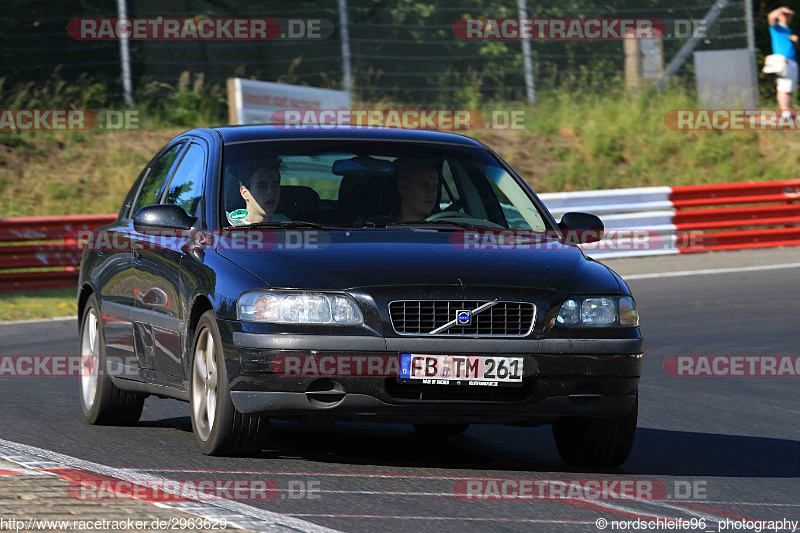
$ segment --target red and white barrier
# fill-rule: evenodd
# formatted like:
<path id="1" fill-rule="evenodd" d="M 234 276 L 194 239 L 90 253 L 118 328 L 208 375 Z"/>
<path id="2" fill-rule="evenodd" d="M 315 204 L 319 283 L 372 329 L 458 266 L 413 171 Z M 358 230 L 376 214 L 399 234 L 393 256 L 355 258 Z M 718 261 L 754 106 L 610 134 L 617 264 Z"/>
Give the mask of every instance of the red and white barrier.
<path id="1" fill-rule="evenodd" d="M 99 215 L 73 215 L 36 217 L 0 218 L 0 292 L 20 290 L 45 289 L 76 286 L 82 250 L 78 240 L 79 232 L 89 231 L 111 222 L 116 218 L 116 214 L 103 214 Z"/>
<path id="2" fill-rule="evenodd" d="M 600 242 L 581 246 L 588 255 L 599 258 L 685 253 L 705 251 L 800 245 L 800 179 L 779 181 L 671 187 L 655 187 L 540 194 L 540 198 L 557 219 L 568 211 L 581 211 L 599 215 L 605 224 L 607 238 Z"/>

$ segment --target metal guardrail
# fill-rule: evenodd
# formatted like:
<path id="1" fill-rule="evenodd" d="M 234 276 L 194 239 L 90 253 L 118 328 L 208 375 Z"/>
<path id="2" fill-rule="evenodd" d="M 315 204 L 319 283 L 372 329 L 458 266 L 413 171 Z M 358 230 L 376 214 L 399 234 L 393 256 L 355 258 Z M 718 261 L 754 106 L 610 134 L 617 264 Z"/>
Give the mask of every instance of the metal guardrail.
<path id="1" fill-rule="evenodd" d="M 600 242 L 582 246 L 588 255 L 599 258 L 667 254 L 765 247 L 800 245 L 800 179 L 782 181 L 671 187 L 655 187 L 540 194 L 541 198 L 557 219 L 569 211 L 590 212 L 602 217 L 607 231 L 607 238 Z M 83 246 L 78 242 L 79 232 L 91 231 L 114 220 L 115 214 L 38 217 L 0 218 L 0 292 L 75 286 Z M 643 231 L 648 237 L 637 246 L 631 246 L 630 231 Z M 686 239 L 686 234 L 700 236 L 695 239 Z"/>

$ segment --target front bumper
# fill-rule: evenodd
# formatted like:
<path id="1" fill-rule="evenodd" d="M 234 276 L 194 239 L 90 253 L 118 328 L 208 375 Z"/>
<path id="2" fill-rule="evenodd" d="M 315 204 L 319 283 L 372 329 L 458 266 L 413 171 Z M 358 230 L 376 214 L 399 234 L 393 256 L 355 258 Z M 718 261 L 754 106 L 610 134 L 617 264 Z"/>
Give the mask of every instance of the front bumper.
<path id="1" fill-rule="evenodd" d="M 244 332 L 233 322 L 219 321 L 232 399 L 237 410 L 246 414 L 277 417 L 302 417 L 322 422 L 341 420 L 418 423 L 486 423 L 536 425 L 551 423 L 560 417 L 579 416 L 619 418 L 633 406 L 641 372 L 642 339 L 488 339 L 387 337 L 362 335 L 265 334 Z M 289 356 L 335 359 L 360 357 L 395 358 L 401 353 L 514 355 L 523 357 L 523 385 L 519 387 L 487 387 L 402 384 L 392 375 L 353 375 L 333 366 L 333 371 L 290 375 L 275 372 L 275 361 Z"/>

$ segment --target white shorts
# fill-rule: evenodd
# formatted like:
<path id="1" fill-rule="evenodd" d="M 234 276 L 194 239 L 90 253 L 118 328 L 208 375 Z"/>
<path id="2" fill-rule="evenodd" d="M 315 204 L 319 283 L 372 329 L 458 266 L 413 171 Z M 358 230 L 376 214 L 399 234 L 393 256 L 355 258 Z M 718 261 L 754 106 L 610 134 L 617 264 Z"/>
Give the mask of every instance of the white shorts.
<path id="1" fill-rule="evenodd" d="M 795 91 L 798 83 L 798 63 L 792 59 L 787 59 L 787 77 L 779 77 L 777 80 L 777 92 L 791 93 Z"/>

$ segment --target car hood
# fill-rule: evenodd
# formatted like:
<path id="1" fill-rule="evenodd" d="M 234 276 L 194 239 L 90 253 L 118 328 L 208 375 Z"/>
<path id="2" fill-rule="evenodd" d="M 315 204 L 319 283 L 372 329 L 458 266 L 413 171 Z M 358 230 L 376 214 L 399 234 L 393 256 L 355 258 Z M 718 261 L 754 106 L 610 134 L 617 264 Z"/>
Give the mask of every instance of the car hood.
<path id="1" fill-rule="evenodd" d="M 313 233 L 315 244 L 286 246 L 282 235 L 277 236 L 277 243 L 260 250 L 243 249 L 227 245 L 222 238 L 217 248 L 218 253 L 259 278 L 268 286 L 275 288 L 298 288 L 318 290 L 339 290 L 377 286 L 430 285 L 527 287 L 586 294 L 615 294 L 621 292 L 615 273 L 603 265 L 585 257 L 578 248 L 563 244 L 554 239 L 542 238 L 534 245 L 507 248 L 467 249 L 460 245 L 456 233 L 432 231 L 342 231 L 338 232 Z M 304 232 L 296 232 L 291 241 L 296 243 Z"/>

